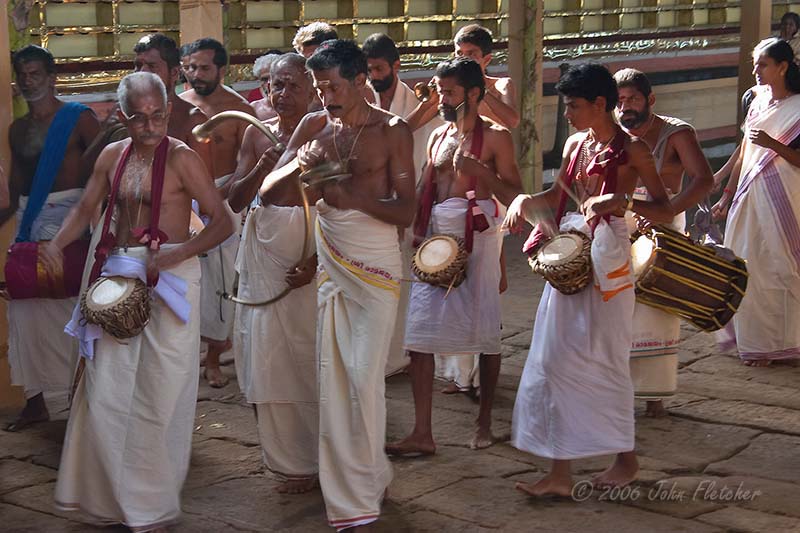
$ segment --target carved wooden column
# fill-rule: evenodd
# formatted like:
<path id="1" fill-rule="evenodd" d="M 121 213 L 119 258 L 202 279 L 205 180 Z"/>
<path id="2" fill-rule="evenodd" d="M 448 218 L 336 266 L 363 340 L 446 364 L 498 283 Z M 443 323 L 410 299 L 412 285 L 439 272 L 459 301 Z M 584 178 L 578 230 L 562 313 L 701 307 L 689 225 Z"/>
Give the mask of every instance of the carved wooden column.
<path id="1" fill-rule="evenodd" d="M 740 99 L 744 92 L 755 84 L 755 80 L 752 74 L 753 65 L 752 58 L 752 51 L 757 43 L 771 34 L 772 1 L 768 0 L 748 0 L 742 3 L 741 8 L 739 68 L 737 93 Z M 744 119 L 739 108 L 737 116 L 739 124 Z"/>
<path id="2" fill-rule="evenodd" d="M 223 27 L 222 4 L 219 0 L 179 0 L 180 20 L 180 39 L 182 44 L 186 44 L 203 37 L 211 37 L 223 43 Z"/>
<path id="3" fill-rule="evenodd" d="M 541 137 L 542 110 L 543 16 L 544 9 L 543 0 L 511 0 L 509 4 L 509 71 L 519 90 L 520 125 L 517 133 L 519 164 L 524 188 L 526 192 L 536 192 L 542 190 L 542 160 Z"/>

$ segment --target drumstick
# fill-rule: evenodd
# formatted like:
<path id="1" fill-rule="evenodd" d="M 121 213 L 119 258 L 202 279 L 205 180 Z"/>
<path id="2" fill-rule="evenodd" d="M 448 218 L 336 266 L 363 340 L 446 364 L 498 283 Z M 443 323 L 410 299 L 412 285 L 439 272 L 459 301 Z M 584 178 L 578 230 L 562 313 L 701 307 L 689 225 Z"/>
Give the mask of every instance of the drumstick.
<path id="1" fill-rule="evenodd" d="M 556 175 L 555 179 L 555 183 L 559 185 L 569 197 L 571 199 L 579 206 L 580 206 L 582 202 L 579 199 L 576 194 L 572 191 L 570 187 L 567 186 L 559 175 Z"/>

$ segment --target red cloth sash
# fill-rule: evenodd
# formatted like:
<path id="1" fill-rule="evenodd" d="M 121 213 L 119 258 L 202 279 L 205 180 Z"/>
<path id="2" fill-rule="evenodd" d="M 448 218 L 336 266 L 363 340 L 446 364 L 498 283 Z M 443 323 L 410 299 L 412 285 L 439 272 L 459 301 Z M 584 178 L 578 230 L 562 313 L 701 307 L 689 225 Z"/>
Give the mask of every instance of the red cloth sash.
<path id="1" fill-rule="evenodd" d="M 149 227 L 138 227 L 131 230 L 132 235 L 141 243 L 146 245 L 152 250 L 158 250 L 162 244 L 168 241 L 168 236 L 159 229 L 160 210 L 169 144 L 169 138 L 165 136 L 156 149 L 152 165 L 151 200 L 151 215 Z M 114 208 L 122 177 L 130 155 L 133 143 L 131 142 L 127 147 L 116 170 L 109 196 L 101 236 L 94 254 L 95 259 L 89 280 L 90 284 L 99 277 L 103 266 L 112 249 L 116 246 L 116 237 L 110 230 L 110 226 Z M 155 286 L 158 281 L 157 273 L 154 279 L 148 278 L 148 286 Z"/>
<path id="2" fill-rule="evenodd" d="M 589 176 L 599 174 L 604 176 L 600 194 L 615 193 L 617 188 L 618 166 L 628 162 L 628 154 L 624 149 L 626 134 L 620 130 L 609 143 L 606 149 L 597 154 L 587 167 L 586 172 Z M 578 167 L 578 159 L 588 136 L 586 136 L 573 153 L 564 178 L 564 187 L 571 188 L 573 183 L 580 171 Z M 542 230 L 540 224 L 537 224 L 523 246 L 523 253 L 531 255 L 537 251 L 538 247 L 548 239 Z M 568 197 L 566 191 L 562 188 L 555 219 L 557 229 L 565 213 Z M 598 221 L 594 220 L 591 227 L 593 232 Z M 608 221 L 610 216 L 606 214 L 603 218 Z"/>
<path id="3" fill-rule="evenodd" d="M 431 161 L 426 168 L 425 183 L 421 200 L 419 204 L 414 226 L 414 246 L 418 246 L 427 236 L 427 232 L 431 217 L 432 209 L 437 196 L 437 184 L 435 178 L 436 171 Z M 485 215 L 477 203 L 476 195 L 477 177 L 469 176 L 469 189 L 466 194 L 468 202 L 464 238 L 467 251 L 471 253 L 473 246 L 473 237 L 474 231 L 482 232 L 490 227 Z M 473 132 L 470 153 L 479 159 L 482 150 L 484 135 L 482 119 L 478 115 Z M 445 135 L 441 136 L 434 152 L 434 161 L 443 141 Z"/>

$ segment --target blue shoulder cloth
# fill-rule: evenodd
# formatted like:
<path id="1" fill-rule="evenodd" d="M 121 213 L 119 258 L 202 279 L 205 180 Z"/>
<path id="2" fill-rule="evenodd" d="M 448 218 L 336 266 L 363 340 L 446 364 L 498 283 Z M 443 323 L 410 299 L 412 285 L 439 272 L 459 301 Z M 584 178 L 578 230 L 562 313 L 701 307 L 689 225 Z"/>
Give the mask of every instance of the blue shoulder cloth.
<path id="1" fill-rule="evenodd" d="M 29 198 L 18 231 L 16 242 L 30 241 L 31 227 L 44 206 L 45 202 L 53 187 L 56 176 L 61 166 L 69 139 L 81 113 L 89 108 L 83 104 L 72 102 L 64 104 L 54 117 L 48 131 L 33 180 Z"/>

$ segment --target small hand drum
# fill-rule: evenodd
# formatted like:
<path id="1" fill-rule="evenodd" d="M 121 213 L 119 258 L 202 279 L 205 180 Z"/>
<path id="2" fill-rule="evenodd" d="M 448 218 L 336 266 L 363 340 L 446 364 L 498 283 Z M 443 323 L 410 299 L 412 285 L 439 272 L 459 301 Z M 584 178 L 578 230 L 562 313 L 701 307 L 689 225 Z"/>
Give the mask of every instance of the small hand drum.
<path id="1" fill-rule="evenodd" d="M 568 231 L 555 236 L 541 246 L 536 254 L 530 257 L 529 262 L 533 271 L 541 276 L 560 292 L 567 295 L 575 294 L 583 290 L 590 282 L 592 275 L 591 252 L 591 241 L 587 235 L 577 231 Z"/>
<path id="2" fill-rule="evenodd" d="M 459 286 L 464 280 L 466 276 L 466 268 L 468 256 L 463 238 L 453 235 L 435 235 L 425 240 L 418 248 L 412 260 L 412 270 L 418 279 L 429 284 L 447 289 Z"/>
<path id="3" fill-rule="evenodd" d="M 141 333 L 149 321 L 150 315 L 150 292 L 147 286 L 141 280 L 118 276 L 106 277 L 100 277 L 91 284 L 83 294 L 80 303 L 82 313 L 88 323 L 99 325 L 108 334 L 119 339 L 125 339 L 133 337 Z"/>

